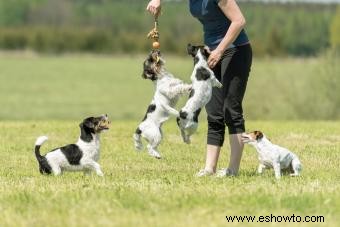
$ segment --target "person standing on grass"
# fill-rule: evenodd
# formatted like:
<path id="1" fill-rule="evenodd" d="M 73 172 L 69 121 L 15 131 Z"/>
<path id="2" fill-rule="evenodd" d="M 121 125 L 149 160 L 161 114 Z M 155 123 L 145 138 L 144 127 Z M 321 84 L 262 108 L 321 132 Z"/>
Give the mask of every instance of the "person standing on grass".
<path id="1" fill-rule="evenodd" d="M 203 27 L 205 45 L 208 46 L 211 52 L 208 61 L 208 65 L 214 71 L 215 75 L 223 84 L 223 88 L 213 88 L 212 97 L 210 101 L 206 106 L 208 124 L 207 141 L 205 168 L 196 173 L 198 177 L 216 174 L 217 163 L 222 145 L 223 146 L 225 135 L 225 125 L 228 129 L 230 146 L 231 149 L 229 167 L 217 171 L 217 176 L 234 176 L 238 174 L 244 145 L 241 140 L 241 135 L 245 130 L 245 122 L 243 116 L 242 102 L 245 92 L 252 62 L 252 49 L 248 38 L 244 30 L 245 23 L 245 19 L 235 0 L 189 0 L 190 13 L 202 23 Z M 157 18 L 161 14 L 161 0 L 151 0 L 148 4 L 146 9 Z"/>

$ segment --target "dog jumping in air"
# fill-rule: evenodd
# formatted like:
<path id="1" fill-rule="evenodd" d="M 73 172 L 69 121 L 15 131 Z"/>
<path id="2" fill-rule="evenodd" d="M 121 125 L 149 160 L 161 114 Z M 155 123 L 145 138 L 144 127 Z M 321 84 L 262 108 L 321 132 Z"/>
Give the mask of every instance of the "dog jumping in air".
<path id="1" fill-rule="evenodd" d="M 182 138 L 185 143 L 190 143 L 190 136 L 196 132 L 198 125 L 198 117 L 202 108 L 210 101 L 212 94 L 212 88 L 215 87 L 221 88 L 222 84 L 218 81 L 213 72 L 209 67 L 207 61 L 210 54 L 207 47 L 201 46 L 194 46 L 188 43 L 187 49 L 188 53 L 193 57 L 194 61 L 194 68 L 191 77 L 192 84 L 192 88 L 190 93 L 189 98 L 184 107 L 180 110 L 179 115 L 177 118 L 177 123 L 180 129 Z"/>
<path id="2" fill-rule="evenodd" d="M 142 138 L 146 139 L 148 143 L 147 148 L 150 155 L 156 158 L 162 158 L 157 148 L 161 142 L 162 138 L 162 132 L 161 128 L 163 123 L 168 120 L 171 115 L 177 117 L 179 116 L 179 112 L 174 107 L 178 101 L 181 95 L 188 94 L 193 86 L 185 83 L 179 79 L 175 78 L 171 73 L 166 70 L 164 66 L 165 62 L 161 57 L 160 51 L 155 49 L 148 56 L 143 65 L 143 72 L 142 76 L 144 79 L 148 79 L 154 82 L 156 89 L 152 101 L 148 107 L 144 118 L 137 128 L 133 137 L 136 150 L 143 150 Z"/>

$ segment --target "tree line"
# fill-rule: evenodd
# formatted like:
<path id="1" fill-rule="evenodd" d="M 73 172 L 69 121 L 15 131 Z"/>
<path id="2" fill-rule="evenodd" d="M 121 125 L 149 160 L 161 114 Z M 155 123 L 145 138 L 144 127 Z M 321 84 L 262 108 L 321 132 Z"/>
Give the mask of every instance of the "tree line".
<path id="1" fill-rule="evenodd" d="M 152 43 L 145 36 L 153 26 L 153 18 L 144 10 L 148 1 L 132 0 L 42 0 L 14 0 L 10 1 L 0 0 L 0 49 L 9 50 L 16 50 L 29 49 L 39 52 L 50 52 L 54 53 L 67 52 L 124 53 L 135 53 L 149 51 Z M 241 2 L 240 6 L 247 20 L 246 30 L 253 44 L 254 51 L 257 56 L 283 56 L 287 55 L 298 56 L 313 56 L 326 49 L 340 47 L 340 6 L 335 5 L 303 4 L 270 4 Z M 185 47 L 188 42 L 203 43 L 201 24 L 190 15 L 187 1 L 163 2 L 163 13 L 159 20 L 162 50 L 177 54 L 185 54 Z"/>

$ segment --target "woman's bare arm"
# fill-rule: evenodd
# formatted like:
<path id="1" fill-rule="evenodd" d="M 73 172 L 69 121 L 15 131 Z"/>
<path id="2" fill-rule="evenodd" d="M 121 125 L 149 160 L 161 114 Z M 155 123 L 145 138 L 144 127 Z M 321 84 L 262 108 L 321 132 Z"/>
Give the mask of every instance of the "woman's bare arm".
<path id="1" fill-rule="evenodd" d="M 225 36 L 215 50 L 211 52 L 211 54 L 208 60 L 208 65 L 212 68 L 217 64 L 225 50 L 233 43 L 246 24 L 246 21 L 242 13 L 235 0 L 220 0 L 218 4 L 220 8 L 223 12 L 225 15 L 231 22 L 230 26 Z"/>

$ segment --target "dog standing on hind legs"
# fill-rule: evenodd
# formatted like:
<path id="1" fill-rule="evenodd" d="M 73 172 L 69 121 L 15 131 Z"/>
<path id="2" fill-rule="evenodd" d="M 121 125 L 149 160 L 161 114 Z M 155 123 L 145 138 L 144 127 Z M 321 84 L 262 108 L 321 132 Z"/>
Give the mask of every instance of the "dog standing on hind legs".
<path id="1" fill-rule="evenodd" d="M 150 155 L 159 159 L 161 156 L 157 148 L 161 142 L 162 138 L 162 132 L 161 127 L 164 122 L 169 119 L 170 115 L 177 117 L 179 116 L 179 112 L 174 107 L 182 94 L 189 94 L 192 86 L 176 78 L 164 68 L 165 61 L 161 58 L 159 50 L 153 50 L 148 56 L 143 65 L 143 72 L 142 77 L 145 79 L 149 79 L 154 82 L 156 89 L 152 102 L 148 107 L 144 118 L 136 130 L 133 137 L 136 150 L 143 150 L 142 137 L 146 139 L 148 143 L 147 148 Z"/>
<path id="2" fill-rule="evenodd" d="M 254 146 L 258 153 L 259 162 L 260 162 L 258 169 L 258 173 L 262 175 L 264 168 L 273 168 L 274 170 L 276 179 L 280 179 L 281 175 L 281 170 L 288 170 L 291 172 L 290 176 L 300 176 L 300 172 L 302 171 L 302 166 L 300 161 L 297 155 L 287 149 L 280 146 L 274 144 L 270 142 L 264 134 L 260 131 L 255 131 L 248 133 L 242 133 L 242 142 Z"/>
<path id="3" fill-rule="evenodd" d="M 41 174 L 50 174 L 59 175 L 65 171 L 82 171 L 86 174 L 94 170 L 98 176 L 103 176 L 103 173 L 98 162 L 100 154 L 100 133 L 109 129 L 110 122 L 106 114 L 98 117 L 91 117 L 84 119 L 80 125 L 81 133 L 77 143 L 64 146 L 53 150 L 42 156 L 40 153 L 40 146 L 48 140 L 47 136 L 42 136 L 38 137 L 35 143 L 35 155 L 39 164 L 39 170 Z"/>
<path id="4" fill-rule="evenodd" d="M 202 108 L 210 101 L 212 94 L 212 88 L 215 87 L 221 88 L 222 84 L 218 81 L 213 72 L 209 67 L 207 61 L 210 54 L 206 47 L 202 46 L 195 46 L 188 44 L 187 48 L 187 52 L 193 57 L 194 61 L 194 68 L 191 77 L 192 84 L 192 88 L 190 93 L 189 98 L 184 107 L 180 110 L 179 114 L 181 114 L 177 118 L 177 123 L 180 129 L 182 138 L 185 143 L 190 143 L 190 136 L 196 132 L 198 125 L 198 117 Z"/>

